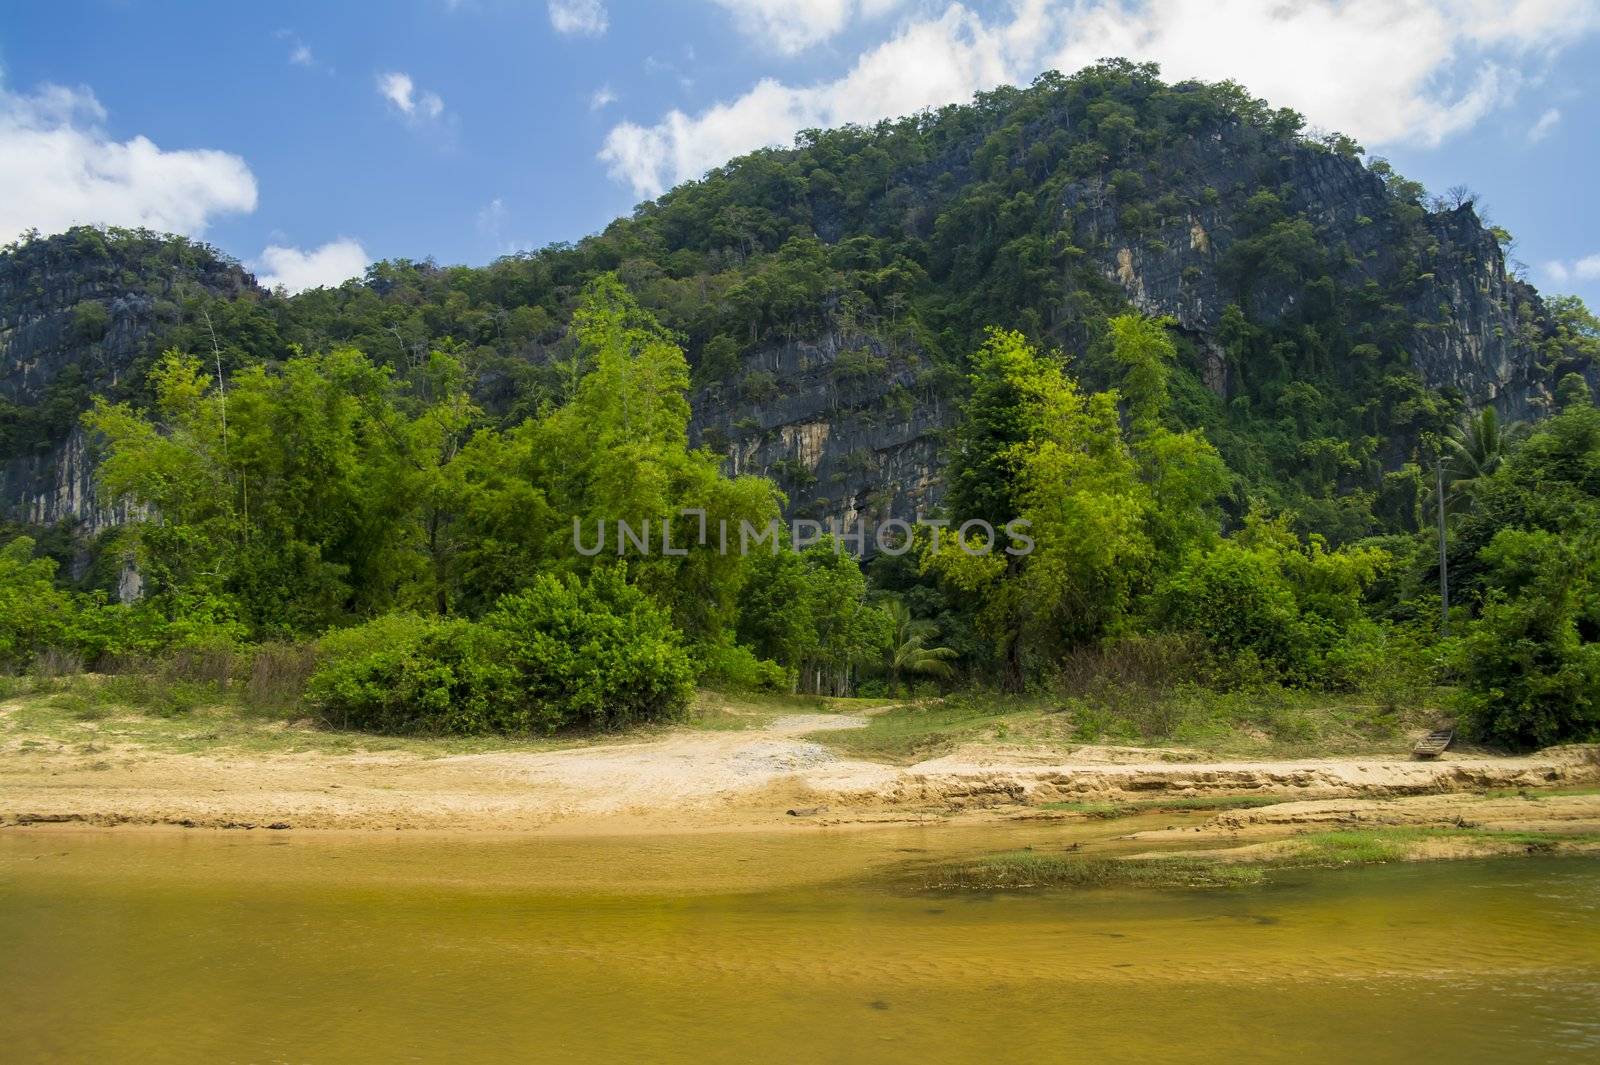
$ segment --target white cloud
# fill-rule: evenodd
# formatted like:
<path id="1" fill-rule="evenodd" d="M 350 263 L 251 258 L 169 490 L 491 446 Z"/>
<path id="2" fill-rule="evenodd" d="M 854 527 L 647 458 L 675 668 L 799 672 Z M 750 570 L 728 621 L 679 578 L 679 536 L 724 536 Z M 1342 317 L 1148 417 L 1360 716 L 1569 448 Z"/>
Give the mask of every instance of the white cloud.
<path id="1" fill-rule="evenodd" d="M 762 41 L 780 52 L 794 53 L 830 37 L 843 28 L 851 14 L 852 0 L 712 0 L 716 4 L 732 14 L 740 31 L 746 35 Z"/>
<path id="2" fill-rule="evenodd" d="M 573 35 L 598 36 L 604 34 L 609 24 L 607 11 L 601 0 L 549 0 L 548 11 L 552 27 L 559 33 Z"/>
<path id="3" fill-rule="evenodd" d="M 1560 122 L 1562 117 L 1561 111 L 1556 108 L 1550 108 L 1544 111 L 1528 131 L 1527 138 L 1530 143 L 1536 143 L 1546 138 Z"/>
<path id="4" fill-rule="evenodd" d="M 495 197 L 478 212 L 477 219 L 477 226 L 480 232 L 498 239 L 503 232 L 509 213 L 501 197 Z"/>
<path id="5" fill-rule="evenodd" d="M 869 18 L 880 15 L 898 6 L 902 0 L 712 0 L 732 14 L 740 31 L 780 53 L 792 55 L 833 37 L 858 17 Z"/>
<path id="6" fill-rule="evenodd" d="M 479 210 L 476 221 L 477 229 L 495 248 L 498 254 L 514 254 L 528 249 L 530 245 L 525 242 L 512 239 L 507 235 L 511 220 L 511 213 L 501 197 L 496 197 Z"/>
<path id="7" fill-rule="evenodd" d="M 273 36 L 278 40 L 286 42 L 289 48 L 287 59 L 291 65 L 309 68 L 318 66 L 317 60 L 310 46 L 291 29 L 285 29 L 277 30 Z"/>
<path id="8" fill-rule="evenodd" d="M 1571 262 L 1552 260 L 1543 264 L 1542 269 L 1546 276 L 1555 284 L 1565 284 L 1573 280 L 1588 281 L 1600 280 L 1600 252 Z"/>
<path id="9" fill-rule="evenodd" d="M 270 289 L 281 286 L 291 293 L 319 287 L 333 287 L 351 278 L 361 276 L 372 260 L 359 242 L 350 238 L 342 237 L 309 251 L 289 246 L 269 245 L 251 266 L 258 274 L 259 283 Z"/>
<path id="10" fill-rule="evenodd" d="M 237 155 L 209 149 L 164 150 L 142 135 L 119 143 L 102 129 L 107 113 L 89 89 L 44 85 L 31 95 L 11 93 L 0 84 L 0 241 L 10 241 L 31 227 L 49 235 L 79 223 L 137 226 L 195 236 L 203 234 L 214 215 L 255 210 L 257 185 L 247 164 Z"/>
<path id="11" fill-rule="evenodd" d="M 617 101 L 618 97 L 609 84 L 601 87 L 594 92 L 590 99 L 590 110 L 600 110 Z"/>
<path id="12" fill-rule="evenodd" d="M 1234 79 L 1274 104 L 1301 110 L 1314 126 L 1343 131 L 1372 146 L 1401 143 L 1432 145 L 1468 127 L 1510 99 L 1523 81 L 1536 76 L 1553 55 L 1600 24 L 1596 0 L 1305 0 L 1015 0 L 1003 15 L 987 19 L 958 2 L 902 25 L 892 37 L 857 57 L 851 69 L 834 80 L 796 87 L 766 78 L 741 96 L 692 115 L 674 109 L 650 126 L 623 122 L 612 130 L 601 153 L 613 176 L 647 196 L 755 147 L 788 143 L 798 129 L 880 119 L 968 99 L 974 92 L 1004 83 L 1025 83 L 1045 68 L 1071 72 L 1110 54 L 1160 63 L 1167 78 Z"/>
<path id="13" fill-rule="evenodd" d="M 412 78 L 407 74 L 398 72 L 380 74 L 377 79 L 378 90 L 401 115 L 414 120 L 431 120 L 439 118 L 445 109 L 439 94 L 429 91 L 418 92 Z"/>

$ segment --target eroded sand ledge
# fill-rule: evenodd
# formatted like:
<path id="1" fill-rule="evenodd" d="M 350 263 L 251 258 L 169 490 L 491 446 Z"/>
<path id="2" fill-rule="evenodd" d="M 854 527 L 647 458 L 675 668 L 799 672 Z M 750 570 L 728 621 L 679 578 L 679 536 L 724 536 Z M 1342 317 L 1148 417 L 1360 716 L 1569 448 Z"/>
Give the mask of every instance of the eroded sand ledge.
<path id="1" fill-rule="evenodd" d="M 905 767 L 841 758 L 808 735 L 862 723 L 847 715 L 791 715 L 757 731 L 675 733 L 659 739 L 546 752 L 513 752 L 426 758 L 411 754 L 172 754 L 130 745 L 84 754 L 64 745 L 10 746 L 0 751 L 0 824 L 159 825 L 210 828 L 536 832 L 674 831 L 878 823 L 969 816 L 1037 815 L 1037 805 L 1057 801 L 1141 800 L 1241 794 L 1304 801 L 1349 800 L 1405 820 L 1382 823 L 1433 823 L 1450 814 L 1450 800 L 1396 804 L 1397 797 L 1458 795 L 1498 790 L 1580 788 L 1600 785 L 1600 746 L 1567 746 L 1513 759 L 1452 755 L 1434 763 L 1364 757 L 1292 761 L 1150 761 L 1160 753 L 1085 747 L 1066 755 L 1015 749 L 968 749 Z M 1600 828 L 1600 796 L 1580 796 L 1563 805 Z M 1332 819 L 1354 816 L 1348 802 L 1294 813 Z M 1234 812 L 1218 831 L 1237 834 L 1265 822 Z M 826 808 L 811 818 L 786 817 L 789 808 Z"/>

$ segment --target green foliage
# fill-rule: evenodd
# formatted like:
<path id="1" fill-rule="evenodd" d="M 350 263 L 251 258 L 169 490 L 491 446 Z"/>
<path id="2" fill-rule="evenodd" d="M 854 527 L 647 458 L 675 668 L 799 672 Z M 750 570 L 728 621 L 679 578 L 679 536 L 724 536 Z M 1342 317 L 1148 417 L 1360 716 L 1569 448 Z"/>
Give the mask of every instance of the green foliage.
<path id="1" fill-rule="evenodd" d="M 1217 500 L 1226 482 L 1226 469 L 1202 435 L 1171 432 L 1160 423 L 1168 405 L 1163 368 L 1172 348 L 1159 325 L 1124 317 L 1114 324 L 1114 350 L 1137 390 L 1132 430 L 1123 429 L 1117 391 L 1086 394 L 1055 360 L 1043 356 L 1019 334 L 996 331 L 975 355 L 969 401 L 964 406 L 951 473 L 950 511 L 954 523 L 983 519 L 995 527 L 1025 527 L 1033 547 L 981 552 L 958 532 L 929 542 L 922 566 L 951 587 L 976 598 L 977 627 L 990 638 L 1004 685 L 1021 689 L 1030 670 L 1078 646 L 1124 627 L 1166 563 L 1175 563 L 1190 546 L 1215 537 Z"/>
<path id="2" fill-rule="evenodd" d="M 1600 618 L 1600 565 L 1592 539 L 1567 540 L 1545 530 L 1502 529 L 1480 554 L 1495 588 L 1462 642 L 1458 664 L 1465 690 L 1464 707 L 1468 723 L 1479 737 L 1514 748 L 1533 748 L 1563 741 L 1600 739 Z"/>
<path id="3" fill-rule="evenodd" d="M 521 692 L 533 715 L 527 727 L 540 724 L 546 731 L 570 725 L 611 729 L 645 722 L 670 720 L 682 714 L 692 697 L 695 672 L 681 639 L 666 613 L 637 589 L 625 583 L 624 569 L 596 570 L 587 581 L 541 576 L 525 591 L 503 598 L 482 623 L 503 638 L 508 664 L 515 670 Z"/>
<path id="4" fill-rule="evenodd" d="M 84 300 L 73 306 L 70 329 L 73 341 L 82 344 L 98 343 L 109 329 L 110 315 L 103 303 L 92 300 Z"/>
<path id="5" fill-rule="evenodd" d="M 700 661 L 700 683 L 715 690 L 739 692 L 792 692 L 795 686 L 795 678 L 792 672 L 775 662 L 760 658 L 747 647 L 735 643 L 726 642 L 701 647 L 696 650 Z"/>
<path id="6" fill-rule="evenodd" d="M 784 549 L 771 554 L 754 556 L 751 575 L 740 601 L 738 637 L 759 656 L 771 660 L 796 673 L 799 690 L 810 694 L 845 695 L 855 665 L 875 660 L 890 638 L 888 617 L 866 603 L 866 579 L 858 563 L 829 537 L 799 553 Z"/>
<path id="7" fill-rule="evenodd" d="M 48 648 L 65 645 L 76 621 L 76 604 L 69 594 L 57 588 L 54 581 L 56 566 L 54 560 L 34 557 L 34 541 L 27 537 L 18 537 L 0 547 L 0 672 L 20 670 L 30 663 L 34 655 Z"/>
<path id="8" fill-rule="evenodd" d="M 715 456 L 688 448 L 688 369 L 682 352 L 613 277 L 592 283 L 574 319 L 576 378 L 568 401 L 503 432 L 473 426 L 478 414 L 463 390 L 463 367 L 451 356 L 437 352 L 405 380 L 349 348 L 247 368 L 221 389 L 192 357 L 170 353 L 152 371 L 154 411 L 100 401 L 86 420 L 104 452 L 99 474 L 108 496 L 147 507 L 147 519 L 134 525 L 133 545 L 154 604 L 171 620 L 199 615 L 267 636 L 312 632 L 385 610 L 477 614 L 546 570 L 583 574 L 594 565 L 573 549 L 573 524 L 679 521 L 678 543 L 699 535 L 684 510 L 704 511 L 710 530 L 722 522 L 763 524 L 777 515 L 778 495 L 765 480 L 722 477 Z M 630 576 L 673 614 L 675 624 L 696 638 L 714 638 L 729 627 L 744 567 L 740 558 L 700 549 L 683 558 L 655 554 L 635 567 Z"/>
<path id="9" fill-rule="evenodd" d="M 542 729 L 570 722 L 615 723 L 581 685 L 548 713 L 499 688 L 504 636 L 484 619 L 518 598 L 540 627 L 580 615 L 596 634 L 637 624 L 647 645 L 657 630 L 609 593 L 617 558 L 576 553 L 572 528 L 673 519 L 677 543 L 703 527 L 764 525 L 786 501 L 765 479 L 724 477 L 716 454 L 689 448 L 689 385 L 724 403 L 770 404 L 780 389 L 766 354 L 828 334 L 839 340 L 831 387 L 842 405 L 882 377 L 894 383 L 874 416 L 909 422 L 918 408 L 960 401 L 948 472 L 948 518 L 1028 522 L 1033 552 L 968 556 L 954 531 L 922 541 L 919 560 L 874 567 L 917 625 L 934 623 L 967 674 L 1019 688 L 1051 676 L 1078 654 L 1165 627 L 1205 641 L 1223 678 L 1341 688 L 1384 675 L 1388 702 L 1415 702 L 1437 665 L 1427 521 L 1432 439 L 1448 437 L 1454 498 L 1448 549 L 1458 617 L 1540 648 L 1469 684 L 1486 730 L 1525 743 L 1582 730 L 1529 685 L 1570 693 L 1592 635 L 1585 605 L 1564 621 L 1534 615 L 1493 546 L 1506 530 L 1543 531 L 1575 550 L 1600 519 L 1600 422 L 1582 380 L 1600 358 L 1600 325 L 1576 298 L 1518 302 L 1522 343 L 1558 387 L 1561 413 L 1523 443 L 1481 413 L 1458 432 L 1463 398 L 1424 388 L 1407 347 L 1440 319 L 1433 271 L 1473 254 L 1429 216 L 1422 187 L 1371 161 L 1383 189 L 1360 202 L 1361 251 L 1295 182 L 1308 168 L 1355 168 L 1348 138 L 1307 136 L 1298 114 L 1273 110 L 1234 84 L 1163 83 L 1153 65 L 1113 61 L 874 127 L 803 132 L 792 149 L 755 151 L 661 197 L 591 238 L 470 268 L 403 260 L 374 263 L 363 280 L 290 298 L 250 290 L 235 266 L 192 241 L 85 228 L 8 247 L 0 267 L 23 316 L 56 316 L 47 332 L 80 349 L 113 334 L 139 351 L 113 382 L 93 359 L 69 358 L 39 393 L 0 401 L 0 458 L 40 454 L 61 441 L 82 412 L 100 450 L 103 498 L 134 505 L 144 519 L 103 546 L 136 558 L 149 595 L 136 609 L 60 592 L 39 561 L 7 556 L 16 588 L 0 621 L 12 669 L 47 647 L 94 659 L 307 635 L 395 613 L 406 627 L 346 679 L 377 727 Z M 946 664 L 898 618 L 870 607 L 859 567 L 826 548 L 750 560 L 706 549 L 630 562 L 625 580 L 699 654 L 704 675 L 728 684 L 844 691 L 861 665 Z M 1125 288 L 1105 277 L 1103 209 L 1119 222 L 1136 260 L 1217 240 L 1217 270 L 1186 269 L 1182 283 L 1221 310 L 1221 329 L 1201 341 L 1129 312 Z M 73 307 L 46 306 L 39 276 L 81 276 Z M 1284 517 L 1221 538 L 1253 505 Z M 1399 564 L 1351 545 L 1378 531 Z M 468 705 L 460 722 L 433 718 L 457 693 Z M 783 466 L 786 488 L 810 488 L 811 471 Z M 578 684 L 558 654 L 551 690 Z M 108 312 L 130 290 L 143 317 Z M 754 435 L 763 422 L 742 410 L 734 430 Z M 619 721 L 658 713 L 623 700 Z M 1072 362 L 1037 347 L 1044 337 L 1074 352 Z M 1240 179 L 1218 180 L 1215 150 Z"/>
<path id="10" fill-rule="evenodd" d="M 392 733 L 550 733 L 566 727 L 611 728 L 675 718 L 688 706 L 694 675 L 689 656 L 664 614 L 616 570 L 598 572 L 588 581 L 542 575 L 521 593 L 506 596 L 482 622 L 391 614 L 355 628 L 329 634 L 319 648 L 321 660 L 309 683 L 309 697 L 326 721 L 337 726 Z"/>
<path id="11" fill-rule="evenodd" d="M 497 630 L 460 619 L 427 618 L 392 613 L 360 627 L 327 637 L 319 650 L 322 660 L 309 682 L 308 696 L 326 722 L 336 727 L 388 733 L 429 733 L 462 734 L 530 731 L 529 711 L 519 698 L 518 674 L 506 661 L 510 642 Z"/>
<path id="12" fill-rule="evenodd" d="M 1215 653 L 1237 670 L 1242 657 L 1264 667 L 1269 677 L 1283 682 L 1325 684 L 1337 678 L 1329 658 L 1354 638 L 1369 638 L 1363 595 L 1391 560 L 1379 549 L 1359 547 L 1329 551 L 1319 537 L 1304 544 L 1282 521 L 1270 522 L 1253 514 L 1240 533 L 1204 551 L 1196 551 L 1163 587 L 1156 613 L 1169 628 L 1201 637 Z"/>
<path id="13" fill-rule="evenodd" d="M 947 678 L 953 675 L 952 661 L 958 653 L 950 647 L 926 645 L 937 634 L 937 626 L 929 620 L 915 618 L 905 603 L 897 598 L 890 598 L 880 606 L 887 620 L 889 636 L 884 670 L 889 680 L 889 696 L 898 696 L 901 679 L 906 676 L 923 676 L 937 678 Z"/>

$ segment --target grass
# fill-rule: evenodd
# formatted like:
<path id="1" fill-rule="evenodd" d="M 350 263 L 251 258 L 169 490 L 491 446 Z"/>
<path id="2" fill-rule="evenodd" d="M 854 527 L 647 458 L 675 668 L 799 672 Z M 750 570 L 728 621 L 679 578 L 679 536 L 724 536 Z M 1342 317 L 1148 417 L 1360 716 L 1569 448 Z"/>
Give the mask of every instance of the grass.
<path id="1" fill-rule="evenodd" d="M 818 734 L 815 738 L 845 755 L 890 762 L 907 763 L 947 752 L 963 743 L 981 740 L 1041 740 L 1066 743 L 1071 739 L 1070 722 L 1048 712 L 1048 708 L 1037 700 L 982 695 L 950 697 L 925 703 L 909 704 L 869 717 L 865 728 Z"/>
<path id="2" fill-rule="evenodd" d="M 75 678 L 71 687 L 53 692 L 32 693 L 5 699 L 0 717 L 0 745 L 93 748 L 129 744 L 166 753 L 204 753 L 225 749 L 271 754 L 320 753 L 407 752 L 426 757 L 505 750 L 546 749 L 573 745 L 577 740 L 514 739 L 487 737 L 389 737 L 324 729 L 307 720 L 289 720 L 252 713 L 233 702 L 216 697 L 191 699 L 179 694 L 172 702 L 148 705 L 153 698 L 148 689 L 139 689 L 134 700 L 123 699 L 119 686 L 89 683 Z"/>
<path id="3" fill-rule="evenodd" d="M 708 731 L 734 731 L 761 728 L 784 715 L 807 714 L 847 713 L 884 706 L 884 700 L 769 693 L 730 693 L 701 690 L 697 695 L 690 717 L 686 723 L 691 728 Z"/>
<path id="4" fill-rule="evenodd" d="M 1397 827 L 1393 828 L 1341 830 L 1304 834 L 1293 838 L 1293 849 L 1278 861 L 1283 865 L 1322 866 L 1377 863 L 1404 860 L 1419 853 L 1428 843 L 1459 842 L 1483 845 L 1490 849 L 1523 849 L 1530 853 L 1551 853 L 1564 844 L 1600 844 L 1600 834 L 1586 833 L 1568 834 L 1474 828 Z"/>
<path id="5" fill-rule="evenodd" d="M 323 753 L 404 752 L 426 757 L 505 751 L 544 751 L 636 739 L 683 727 L 712 732 L 759 728 L 785 714 L 846 712 L 882 705 L 881 701 L 788 695 L 699 692 L 687 720 L 670 725 L 646 726 L 627 733 L 574 733 L 555 736 L 397 737 L 326 728 L 313 721 L 295 703 L 276 700 L 266 705 L 251 698 L 247 683 L 225 687 L 217 683 L 168 677 L 151 673 L 44 678 L 0 676 L 0 741 L 39 746 L 46 741 L 71 747 L 131 744 L 170 753 L 201 753 L 223 749 L 263 753 Z"/>
<path id="6" fill-rule="evenodd" d="M 1410 750 L 1406 731 L 1432 721 L 1437 712 L 1387 710 L 1357 694 L 1335 695 L 1271 687 L 1248 692 L 1218 692 L 1182 684 L 1172 689 L 1099 687 L 1093 695 L 1058 699 L 1042 695 L 961 694 L 904 706 L 872 717 L 865 729 L 816 736 L 818 740 L 847 755 L 905 764 L 943 754 L 969 742 L 1013 743 L 1059 749 L 1088 744 L 1181 748 L 1183 752 L 1225 757 L 1287 758 L 1344 754 L 1405 754 Z M 1186 755 L 1175 749 L 1170 757 L 1181 760 Z"/>
<path id="7" fill-rule="evenodd" d="M 1263 883 L 1267 874 L 1258 866 L 1201 858 L 1122 859 L 1085 857 L 1022 850 L 1006 852 L 942 866 L 929 873 L 923 886 L 926 890 L 957 892 L 985 892 L 1050 889 L 1151 888 L 1211 888 L 1245 886 Z"/>
<path id="8" fill-rule="evenodd" d="M 1024 849 L 942 864 L 920 874 L 922 890 L 945 892 L 989 892 L 1053 889 L 1146 888 L 1186 889 L 1249 886 L 1271 882 L 1275 871 L 1387 863 L 1427 856 L 1427 845 L 1441 841 L 1477 844 L 1486 856 L 1506 853 L 1553 854 L 1570 845 L 1600 846 L 1600 833 L 1568 834 L 1464 828 L 1397 828 L 1329 830 L 1295 836 L 1279 849 L 1217 854 L 1124 858 L 1086 856 L 1068 852 L 1044 852 Z"/>

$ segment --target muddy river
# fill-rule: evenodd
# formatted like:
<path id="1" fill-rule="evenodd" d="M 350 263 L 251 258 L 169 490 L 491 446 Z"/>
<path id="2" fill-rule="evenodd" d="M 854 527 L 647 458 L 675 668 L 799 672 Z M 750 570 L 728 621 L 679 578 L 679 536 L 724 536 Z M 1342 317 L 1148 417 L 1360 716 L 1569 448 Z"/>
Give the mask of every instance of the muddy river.
<path id="1" fill-rule="evenodd" d="M 1402 864 L 1275 874 L 1269 886 L 1187 891 L 1091 890 L 952 896 L 918 890 L 915 869 L 936 860 L 1028 845 L 1044 848 L 1146 826 L 933 827 L 588 838 L 242 832 L 12 830 L 0 837 L 0 1060 L 118 1062 L 658 1061 L 663 1062 L 1571 1062 L 1600 1060 L 1600 859 L 1556 858 Z"/>

